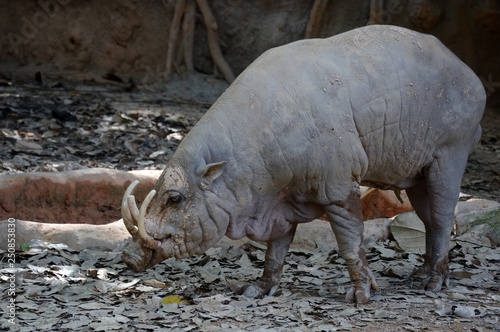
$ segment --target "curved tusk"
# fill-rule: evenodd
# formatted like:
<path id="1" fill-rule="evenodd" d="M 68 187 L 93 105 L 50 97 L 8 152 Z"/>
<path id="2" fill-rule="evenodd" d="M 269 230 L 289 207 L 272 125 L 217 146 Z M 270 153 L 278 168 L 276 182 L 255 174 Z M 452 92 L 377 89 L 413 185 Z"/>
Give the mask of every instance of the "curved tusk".
<path id="1" fill-rule="evenodd" d="M 137 225 L 139 234 L 145 246 L 151 249 L 156 250 L 161 244 L 161 242 L 156 240 L 148 235 L 145 229 L 145 225 L 144 220 L 147 208 L 157 191 L 153 189 L 149 193 L 144 200 L 140 208 L 139 213 L 138 221 Z"/>
<path id="2" fill-rule="evenodd" d="M 134 225 L 137 225 L 137 223 L 139 216 L 139 210 L 136 204 L 134 195 L 129 195 L 127 198 L 127 202 L 129 213 L 130 213 L 132 217 L 132 221 Z"/>
<path id="3" fill-rule="evenodd" d="M 130 206 L 135 207 L 135 211 L 137 211 L 137 207 L 135 203 L 135 198 L 132 205 L 129 204 L 129 197 L 134 197 L 131 195 L 135 187 L 139 184 L 139 180 L 135 180 L 130 184 L 126 190 L 122 199 L 121 211 L 124 224 L 131 235 L 135 235 L 137 232 L 137 227 L 135 226 L 138 214 L 132 215 L 130 210 Z"/>

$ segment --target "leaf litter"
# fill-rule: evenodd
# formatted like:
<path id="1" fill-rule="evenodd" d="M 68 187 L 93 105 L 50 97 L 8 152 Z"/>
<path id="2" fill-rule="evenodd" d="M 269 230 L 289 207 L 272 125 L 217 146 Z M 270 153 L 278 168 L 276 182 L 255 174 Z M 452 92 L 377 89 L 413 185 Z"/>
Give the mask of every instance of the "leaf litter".
<path id="1" fill-rule="evenodd" d="M 350 287 L 345 263 L 336 250 L 325 252 L 317 250 L 293 249 L 288 254 L 280 289 L 275 296 L 267 296 L 262 299 L 250 299 L 234 294 L 230 287 L 252 282 L 260 275 L 265 254 L 265 245 L 251 241 L 241 247 L 211 248 L 203 255 L 183 260 L 169 259 L 153 268 L 140 273 L 133 273 L 122 263 L 119 250 L 111 252 L 84 250 L 79 252 L 62 245 L 33 241 L 30 250 L 16 253 L 17 264 L 13 270 L 7 266 L 7 252 L 1 251 L 0 282 L 6 287 L 12 272 L 16 274 L 16 331 L 55 331 L 74 330 L 91 331 L 140 330 L 144 331 L 162 329 L 177 331 L 251 330 L 270 331 L 343 331 L 373 328 L 380 330 L 459 330 L 485 331 L 498 329 L 500 313 L 500 248 L 488 248 L 468 243 L 456 243 L 450 253 L 451 287 L 435 294 L 420 290 L 422 279 L 409 276 L 422 261 L 421 255 L 402 251 L 394 241 L 387 241 L 366 249 L 369 262 L 382 291 L 373 293 L 370 303 L 358 306 L 344 302 L 345 291 Z M 1 308 L 5 310 L 9 298 L 3 293 Z M 0 328 L 7 329 L 13 327 L 4 319 Z"/>
<path id="2" fill-rule="evenodd" d="M 0 92 L 0 173 L 13 173 L 37 171 L 53 172 L 68 171 L 91 167 L 116 168 L 124 170 L 141 169 L 162 169 L 184 136 L 208 109 L 210 103 L 189 100 L 165 98 L 138 90 L 134 92 L 110 91 L 109 87 L 67 86 L 49 89 L 38 86 L 23 85 L 2 88 Z"/>

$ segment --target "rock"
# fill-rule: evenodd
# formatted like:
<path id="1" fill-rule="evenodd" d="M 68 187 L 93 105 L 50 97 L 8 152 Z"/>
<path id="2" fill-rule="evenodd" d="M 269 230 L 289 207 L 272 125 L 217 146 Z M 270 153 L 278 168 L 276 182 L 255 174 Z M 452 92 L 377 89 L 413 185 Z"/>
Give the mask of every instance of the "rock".
<path id="1" fill-rule="evenodd" d="M 391 219 L 385 218 L 380 218 L 376 219 L 370 220 L 364 222 L 364 244 L 366 247 L 369 243 L 373 243 L 377 241 L 385 241 L 390 237 L 391 233 L 389 228 L 389 224 L 393 221 Z"/>
<path id="2" fill-rule="evenodd" d="M 394 192 L 390 190 L 382 190 L 376 189 L 372 191 L 367 191 L 366 187 L 362 187 L 362 192 L 368 192 L 362 199 L 363 220 L 367 220 L 381 218 L 389 218 L 405 212 L 413 211 L 413 208 L 404 190 L 399 193 L 404 203 L 400 202 Z"/>
<path id="3" fill-rule="evenodd" d="M 48 173 L 39 172 L 10 175 L 0 175 L 0 220 L 5 219 L 0 225 L 1 236 L 0 241 L 7 243 L 7 219 L 16 218 L 16 246 L 19 250 L 22 244 L 34 239 L 52 243 L 63 243 L 76 250 L 88 248 L 93 249 L 113 250 L 119 244 L 130 237 L 121 220 L 114 221 L 121 217 L 120 207 L 122 196 L 129 183 L 137 178 L 141 183 L 137 195 L 139 202 L 154 185 L 162 171 L 134 171 L 128 172 L 106 169 L 85 169 L 73 171 Z M 292 246 L 298 248 L 315 249 L 329 251 L 338 247 L 336 240 L 329 223 L 322 220 L 316 220 L 310 223 L 300 224 Z M 391 220 L 385 219 L 365 221 L 365 240 L 369 242 L 386 239 L 389 235 L 388 225 Z M 238 246 L 246 242 L 246 238 L 236 241 L 225 237 L 217 244 L 222 247 Z M 388 205 L 388 200 L 383 200 L 384 204 Z M 386 195 L 395 195 L 390 192 Z M 397 200 L 395 204 L 401 204 Z M 392 207 L 392 211 L 398 210 Z"/>
<path id="4" fill-rule="evenodd" d="M 493 201 L 482 199 L 471 199 L 464 202 L 459 202 L 455 210 L 455 234 L 460 237 L 457 239 L 465 240 L 488 246 L 496 246 L 500 244 L 500 203 Z"/>
<path id="5" fill-rule="evenodd" d="M 105 169 L 85 169 L 74 171 L 49 173 L 39 172 L 0 176 L 0 220 L 5 219 L 0 225 L 0 242 L 7 243 L 8 225 L 7 219 L 15 217 L 16 231 L 16 249 L 20 249 L 22 244 L 34 239 L 52 243 L 63 243 L 76 250 L 87 249 L 113 250 L 122 242 L 130 238 L 121 220 L 116 221 L 120 216 L 120 205 L 123 193 L 130 182 L 137 179 L 141 182 L 137 195 L 140 201 L 153 186 L 162 171 L 137 171 L 127 172 Z M 322 220 L 316 220 L 312 222 L 300 225 L 292 247 L 310 249 L 318 248 L 323 251 L 329 251 L 338 247 L 337 243 L 329 223 Z M 388 219 L 365 221 L 365 240 L 372 241 L 388 238 Z M 225 237 L 218 243 L 219 247 L 239 246 L 247 242 L 246 238 L 236 241 Z"/>
<path id="6" fill-rule="evenodd" d="M 464 229 L 463 227 L 464 225 L 463 221 L 467 216 L 485 212 L 490 210 L 495 209 L 500 207 L 500 203 L 498 202 L 485 199 L 477 199 L 473 198 L 466 201 L 462 201 L 458 202 L 455 211 L 455 216 L 457 227 L 457 232 L 460 236 Z"/>
<path id="7" fill-rule="evenodd" d="M 65 243 L 71 248 L 79 250 L 87 248 L 92 249 L 113 250 L 123 241 L 130 238 L 121 220 L 116 221 L 120 216 L 119 207 L 124 190 L 131 181 L 139 179 L 142 185 L 138 192 L 139 202 L 154 185 L 161 171 L 137 171 L 127 172 L 105 169 L 86 169 L 68 172 L 48 173 L 40 172 L 0 176 L 0 219 L 6 219 L 0 225 L 0 243 L 7 243 L 8 225 L 7 218 L 16 218 L 16 246 L 19 250 L 21 245 L 33 239 L 37 239 L 53 243 Z M 464 239 L 490 246 L 500 243 L 500 203 L 482 199 L 471 199 L 464 202 L 459 202 L 455 211 L 456 219 L 456 234 Z M 364 236 L 366 244 L 387 239 L 390 235 L 388 218 L 412 209 L 406 194 L 401 192 L 404 204 L 400 203 L 392 191 L 374 190 L 362 198 L 365 219 L 371 219 L 364 222 Z M 322 220 L 316 220 L 312 222 L 299 225 L 292 247 L 328 251 L 339 247 L 329 223 Z M 231 240 L 225 237 L 218 245 L 222 247 L 238 246 L 246 242 L 246 238 L 236 241 Z M 94 224 L 109 223 L 104 225 L 84 224 L 89 221 Z M 23 221 L 28 218 L 35 221 Z M 374 219 L 382 216 L 386 218 Z"/>
<path id="8" fill-rule="evenodd" d="M 90 249 L 95 250 L 113 250 L 123 241 L 129 238 L 130 235 L 123 224 L 121 220 L 104 225 L 76 224 L 50 224 L 15 219 L 15 240 L 16 250 L 21 250 L 22 245 L 34 239 L 38 239 L 47 242 L 56 244 L 63 243 L 76 250 Z M 9 222 L 7 219 L 0 222 L 0 243 L 7 243 L 8 226 Z"/>
<path id="9" fill-rule="evenodd" d="M 38 172 L 8 175 L 0 175 L 0 220 L 11 218 L 52 223 L 74 223 L 103 224 L 115 221 L 121 217 L 120 206 L 123 193 L 129 184 L 138 178 L 141 182 L 136 195 L 140 201 L 154 186 L 161 171 L 135 171 L 129 172 L 107 169 L 84 169 L 75 171 L 50 173 L 46 172 Z"/>

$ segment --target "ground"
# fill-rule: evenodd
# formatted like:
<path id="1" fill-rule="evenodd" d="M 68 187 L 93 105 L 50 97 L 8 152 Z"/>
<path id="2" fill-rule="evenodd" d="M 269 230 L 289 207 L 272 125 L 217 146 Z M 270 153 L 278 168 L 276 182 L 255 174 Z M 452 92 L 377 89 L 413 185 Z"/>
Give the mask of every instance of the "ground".
<path id="1" fill-rule="evenodd" d="M 258 299 L 249 299 L 233 293 L 231 288 L 254 281 L 262 271 L 265 246 L 251 242 L 240 248 L 212 248 L 201 256 L 182 260 L 170 259 L 144 272 L 134 274 L 121 261 L 120 252 L 75 251 L 61 245 L 52 245 L 33 241 L 29 251 L 16 254 L 17 262 L 15 269 L 9 267 L 5 252 L 0 252 L 3 257 L 0 267 L 0 281 L 5 288 L 16 292 L 13 326 L 5 317 L 0 323 L 1 330 L 11 328 L 20 331 L 99 331 L 122 330 L 147 331 L 396 331 L 489 331 L 500 330 L 500 248 L 487 248 L 464 242 L 455 242 L 451 253 L 451 274 L 450 287 L 440 293 L 426 293 L 420 289 L 421 279 L 407 278 L 416 265 L 422 264 L 420 255 L 400 252 L 391 242 L 369 246 L 367 255 L 381 291 L 373 293 L 369 303 L 362 305 L 347 304 L 343 299 L 350 283 L 345 264 L 336 250 L 328 253 L 301 249 L 289 251 L 279 294 Z M 12 295 L 4 291 L 0 306 L 5 312 Z M 15 272 L 15 283 L 10 282 Z"/>
<path id="2" fill-rule="evenodd" d="M 368 249 L 368 256 L 381 290 L 374 293 L 369 304 L 357 306 L 342 301 L 349 281 L 344 263 L 335 251 L 327 253 L 296 250 L 289 254 L 281 286 L 281 295 L 253 301 L 233 294 L 230 287 L 256 279 L 262 269 L 264 252 L 260 244 L 251 244 L 241 248 L 211 249 L 205 255 L 181 261 L 169 260 L 142 273 L 134 273 L 125 268 L 118 252 L 73 251 L 67 248 L 40 243 L 32 243 L 30 252 L 16 253 L 16 264 L 11 269 L 8 250 L 1 251 L 0 283 L 15 290 L 17 330 L 45 330 L 156 330 L 160 328 L 180 331 L 199 330 L 324 331 L 347 330 L 400 331 L 481 331 L 500 330 L 500 248 L 487 248 L 459 241 L 451 252 L 451 286 L 442 293 L 432 294 L 419 290 L 419 279 L 408 278 L 414 267 L 422 264 L 420 255 L 401 252 L 392 242 L 373 244 Z M 179 142 L 227 86 L 219 80 L 203 76 L 186 82 L 175 81 L 164 88 L 137 87 L 121 83 L 85 85 L 68 82 L 47 82 L 16 84 L 0 80 L 0 173 L 73 170 L 85 167 L 126 169 L 162 169 Z M 500 153 L 500 114 L 497 109 L 488 108 L 483 121 L 483 137 L 470 158 L 463 183 L 463 191 L 476 197 L 500 200 L 500 178 L 498 160 Z M 12 295 L 4 291 L 0 306 L 5 312 Z M 1 319 L 1 329 L 12 327 L 7 319 Z M 9 287 L 14 271 L 17 282 Z"/>

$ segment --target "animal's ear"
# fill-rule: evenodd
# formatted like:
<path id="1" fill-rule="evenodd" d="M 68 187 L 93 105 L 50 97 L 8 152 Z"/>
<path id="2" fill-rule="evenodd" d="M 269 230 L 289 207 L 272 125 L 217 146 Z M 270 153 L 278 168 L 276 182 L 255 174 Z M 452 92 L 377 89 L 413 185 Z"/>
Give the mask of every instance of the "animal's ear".
<path id="1" fill-rule="evenodd" d="M 200 185 L 201 185 L 203 189 L 209 186 L 222 174 L 224 166 L 228 163 L 225 161 L 221 161 L 223 162 L 213 163 L 209 164 L 202 167 L 199 171 L 199 173 L 201 177 L 201 181 Z"/>

